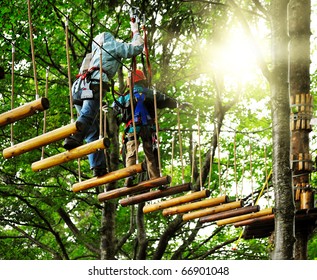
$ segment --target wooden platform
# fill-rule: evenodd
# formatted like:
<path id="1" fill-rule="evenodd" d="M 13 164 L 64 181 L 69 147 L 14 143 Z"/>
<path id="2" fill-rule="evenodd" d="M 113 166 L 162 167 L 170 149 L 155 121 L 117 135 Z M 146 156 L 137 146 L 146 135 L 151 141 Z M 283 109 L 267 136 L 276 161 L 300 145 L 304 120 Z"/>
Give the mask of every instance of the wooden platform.
<path id="1" fill-rule="evenodd" d="M 256 221 L 253 223 L 245 226 L 242 238 L 247 239 L 261 238 L 268 237 L 273 233 L 275 225 L 274 224 L 274 215 L 273 218 L 269 220 L 263 221 Z M 317 208 L 313 208 L 310 209 L 297 210 L 295 214 L 295 228 L 296 232 L 300 232 L 308 230 L 317 226 L 316 222 L 317 220 Z"/>

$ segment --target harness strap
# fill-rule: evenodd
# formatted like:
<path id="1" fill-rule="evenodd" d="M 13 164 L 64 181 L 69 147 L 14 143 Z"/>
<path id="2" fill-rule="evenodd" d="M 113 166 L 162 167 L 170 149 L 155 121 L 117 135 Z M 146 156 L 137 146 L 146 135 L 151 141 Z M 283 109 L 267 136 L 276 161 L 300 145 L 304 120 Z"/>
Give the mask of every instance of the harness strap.
<path id="1" fill-rule="evenodd" d="M 76 78 L 79 78 L 80 76 L 81 80 L 84 80 L 87 76 L 91 76 L 91 74 L 95 71 L 99 71 L 100 69 L 100 67 L 94 66 L 95 67 L 91 67 L 88 71 L 83 74 L 80 74 L 80 73 L 76 75 Z M 108 77 L 108 74 L 106 70 L 102 68 L 102 72 L 106 74 Z"/>

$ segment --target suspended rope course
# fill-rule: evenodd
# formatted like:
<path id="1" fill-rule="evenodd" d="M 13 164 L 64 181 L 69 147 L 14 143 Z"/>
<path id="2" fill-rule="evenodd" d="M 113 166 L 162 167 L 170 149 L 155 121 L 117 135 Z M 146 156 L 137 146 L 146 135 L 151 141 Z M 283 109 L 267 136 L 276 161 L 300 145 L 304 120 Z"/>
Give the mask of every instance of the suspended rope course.
<path id="1" fill-rule="evenodd" d="M 229 180 L 230 153 L 228 153 L 225 182 L 223 187 L 221 172 L 220 124 L 215 122 L 214 127 L 217 139 L 218 165 L 218 183 L 220 196 L 210 198 L 213 159 L 215 152 L 215 147 L 210 147 L 208 190 L 203 183 L 203 177 L 200 110 L 197 111 L 197 146 L 193 145 L 191 183 L 185 183 L 184 159 L 180 119 L 180 104 L 177 102 L 177 126 L 182 185 L 166 186 L 172 183 L 173 176 L 163 176 L 162 171 L 157 104 L 157 91 L 154 85 L 154 98 L 155 120 L 159 170 L 160 177 L 141 182 L 131 187 L 124 187 L 100 193 L 97 199 L 101 202 L 126 196 L 118 202 L 124 206 L 165 198 L 156 203 L 146 204 L 143 208 L 143 213 L 149 213 L 155 211 L 162 210 L 163 217 L 182 213 L 183 222 L 199 218 L 200 223 L 215 222 L 219 226 L 232 224 L 237 227 L 243 226 L 255 221 L 261 217 L 271 218 L 275 211 L 271 207 L 261 210 L 258 203 L 265 190 L 268 195 L 268 184 L 273 171 L 267 172 L 267 152 L 265 146 L 265 176 L 266 180 L 256 200 L 254 200 L 252 144 L 249 138 L 249 159 L 251 195 L 252 201 L 251 205 L 244 206 L 244 200 L 239 198 L 237 171 L 237 155 L 236 130 L 234 136 L 233 160 L 235 192 L 235 201 L 231 200 L 227 194 L 227 184 Z M 32 102 L 21 107 L 14 109 L 14 82 L 15 47 L 12 43 L 11 110 L 9 114 L 0 114 L 0 127 L 7 124 L 11 124 L 11 147 L 3 150 L 4 158 L 12 158 L 36 148 L 42 147 L 42 153 L 41 160 L 32 164 L 32 171 L 41 171 L 84 156 L 95 152 L 101 149 L 105 150 L 109 147 L 110 143 L 107 137 L 107 130 L 106 126 L 107 110 L 103 105 L 103 94 L 102 67 L 103 63 L 102 58 L 103 47 L 99 45 L 100 61 L 99 69 L 100 73 L 99 88 L 100 93 L 99 108 L 99 139 L 60 154 L 44 159 L 44 146 L 62 139 L 81 130 L 82 123 L 74 121 L 71 74 L 71 64 L 69 54 L 69 19 L 66 15 L 65 31 L 68 77 L 71 123 L 65 126 L 50 132 L 46 132 L 46 112 L 44 112 L 43 129 L 42 135 L 21 143 L 14 145 L 13 140 L 13 127 L 12 123 L 38 111 L 44 111 L 49 107 L 48 98 L 48 80 L 49 67 L 46 72 L 45 97 L 39 99 L 31 15 L 30 0 L 28 0 L 28 14 L 30 33 L 30 39 L 35 88 L 35 95 L 36 103 Z M 138 152 L 136 153 L 136 164 L 119 170 L 113 171 L 101 176 L 78 182 L 71 187 L 74 192 L 85 191 L 94 187 L 111 183 L 136 174 L 146 172 L 145 163 L 139 163 Z M 122 66 L 128 68 L 130 102 L 136 152 L 138 150 L 138 145 L 134 112 L 133 77 L 136 67 L 135 58 L 133 65 L 129 68 L 121 62 Z M 152 81 L 152 71 L 149 58 L 145 21 L 144 17 L 142 28 L 144 33 L 145 51 L 149 85 Z M 193 190 L 196 148 L 198 152 L 199 180 L 199 186 L 199 190 Z M 176 132 L 172 136 L 172 148 L 171 173 L 173 175 L 174 155 Z M 163 185 L 167 188 L 152 190 Z M 243 185 L 244 168 L 243 164 L 242 173 L 242 183 Z M 78 162 L 79 172 L 80 176 L 80 163 Z M 179 196 L 169 198 L 174 195 Z"/>

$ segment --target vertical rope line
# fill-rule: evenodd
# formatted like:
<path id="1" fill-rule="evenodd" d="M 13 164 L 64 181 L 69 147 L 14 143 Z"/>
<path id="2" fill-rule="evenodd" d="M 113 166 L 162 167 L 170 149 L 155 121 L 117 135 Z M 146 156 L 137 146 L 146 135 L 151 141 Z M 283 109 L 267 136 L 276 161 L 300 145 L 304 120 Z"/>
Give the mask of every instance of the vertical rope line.
<path id="1" fill-rule="evenodd" d="M 171 187 L 173 184 L 173 173 L 174 157 L 175 141 L 175 133 L 173 133 L 172 138 L 172 144 L 171 159 L 171 171 L 170 169 L 171 175 Z"/>
<path id="2" fill-rule="evenodd" d="M 191 172 L 191 181 L 193 184 L 194 180 L 194 175 L 195 159 L 195 153 L 196 149 L 194 139 L 193 141 L 193 136 L 192 139 L 192 157 Z"/>
<path id="3" fill-rule="evenodd" d="M 75 122 L 74 121 L 73 107 L 72 94 L 72 88 L 71 73 L 71 69 L 69 51 L 69 40 L 68 23 L 68 17 L 66 17 L 65 27 L 66 41 L 66 54 L 68 70 L 68 79 L 69 93 L 70 107 L 71 123 Z"/>
<path id="4" fill-rule="evenodd" d="M 211 141 L 210 154 L 210 162 L 209 171 L 209 175 L 208 184 L 209 188 L 211 188 L 210 183 L 211 185 L 212 168 L 213 163 L 212 161 L 213 147 L 212 145 L 213 141 Z"/>
<path id="5" fill-rule="evenodd" d="M 220 194 L 222 194 L 221 179 L 221 173 L 220 156 L 220 144 L 219 137 L 220 139 L 219 134 L 219 126 L 218 122 L 216 128 L 216 132 L 218 147 L 218 176 L 219 188 Z"/>
<path id="6" fill-rule="evenodd" d="M 15 47 L 13 42 L 12 47 L 12 62 L 11 85 L 11 111 L 14 107 L 14 76 L 15 58 Z M 10 128 L 11 126 L 10 132 L 11 130 L 10 136 L 11 134 L 11 146 L 15 145 L 14 144 L 13 135 L 13 123 L 11 123 Z"/>
<path id="7" fill-rule="evenodd" d="M 264 150 L 265 166 L 265 178 L 268 178 L 268 174 L 267 161 L 267 148 L 268 147 L 264 146 Z M 269 195 L 268 182 L 266 186 L 267 188 L 267 200 L 268 206 L 270 206 Z"/>
<path id="8" fill-rule="evenodd" d="M 148 73 L 148 85 L 150 86 L 152 82 L 152 73 L 150 61 L 149 56 L 148 44 L 147 35 L 147 31 L 145 25 L 145 17 L 143 20 L 142 30 L 143 28 L 144 42 L 144 50 L 146 57 L 146 61 Z"/>
<path id="9" fill-rule="evenodd" d="M 236 193 L 236 201 L 238 201 L 238 189 L 237 174 L 237 167 L 236 160 L 237 162 L 236 153 L 236 133 L 235 131 L 234 138 L 234 177 L 235 181 Z"/>
<path id="10" fill-rule="evenodd" d="M 103 128 L 102 130 L 103 122 L 103 116 L 102 109 L 103 103 L 102 105 L 103 95 L 103 84 L 102 75 L 103 73 L 102 68 L 103 70 L 102 63 L 102 50 L 101 45 L 99 49 L 100 51 L 100 64 L 99 68 L 100 74 L 100 90 L 99 88 L 100 93 L 100 97 L 99 120 L 100 121 L 99 126 L 99 139 L 102 139 L 103 135 Z"/>
<path id="11" fill-rule="evenodd" d="M 241 183 L 240 198 L 244 197 L 243 196 L 244 182 L 245 167 L 245 165 L 243 162 L 242 170 Z"/>
<path id="12" fill-rule="evenodd" d="M 129 84 L 130 102 L 132 118 L 132 121 L 134 133 L 135 150 L 136 162 L 137 164 L 138 162 L 138 143 L 136 130 L 135 119 L 134 112 L 134 108 L 133 99 L 134 101 L 133 92 L 133 81 L 131 71 L 129 71 Z"/>
<path id="13" fill-rule="evenodd" d="M 106 107 L 102 110 L 104 110 L 104 131 L 103 133 L 104 137 L 108 137 L 107 130 L 107 121 L 108 107 Z"/>
<path id="14" fill-rule="evenodd" d="M 249 139 L 249 151 L 250 165 L 250 169 L 251 183 L 250 181 L 251 185 L 252 201 L 252 205 L 254 205 L 254 196 L 253 183 L 253 179 L 252 164 L 252 145 L 250 137 Z"/>
<path id="15" fill-rule="evenodd" d="M 200 128 L 200 118 L 199 109 L 197 115 L 198 131 L 198 145 L 199 151 L 198 149 L 199 157 L 199 168 L 200 188 L 201 190 L 203 186 L 202 183 L 202 161 L 201 152 L 201 148 L 200 133 L 201 135 Z"/>
<path id="16" fill-rule="evenodd" d="M 181 165 L 182 173 L 182 181 L 183 185 L 185 183 L 184 176 L 184 172 L 183 159 L 182 144 L 182 140 L 180 128 L 180 110 L 178 102 L 177 105 L 177 114 L 178 128 L 179 144 Z"/>
<path id="17" fill-rule="evenodd" d="M 210 184 L 211 184 L 212 168 L 213 163 L 212 160 L 212 146 L 210 149 L 210 162 L 209 171 L 209 175 L 208 184 L 209 188 L 211 188 Z"/>
<path id="18" fill-rule="evenodd" d="M 35 55 L 34 49 L 33 34 L 32 29 L 33 29 L 31 17 L 31 7 L 30 0 L 28 0 L 28 19 L 29 23 L 30 41 L 31 46 L 32 60 L 33 68 L 34 78 L 35 88 L 36 94 L 35 99 L 37 99 L 39 98 L 38 89 L 37 72 L 36 70 Z"/>
<path id="19" fill-rule="evenodd" d="M 47 67 L 46 72 L 46 77 L 45 94 L 46 99 L 48 96 L 48 83 L 49 71 L 49 67 Z M 46 133 L 46 122 L 47 112 L 45 109 L 43 119 L 43 134 Z M 44 159 L 44 156 L 45 146 L 42 147 L 42 152 L 41 159 Z"/>
<path id="20" fill-rule="evenodd" d="M 229 168 L 230 158 L 230 154 L 229 152 L 228 156 L 226 168 L 227 168 L 226 171 L 226 178 L 224 187 L 225 191 L 227 188 L 227 184 L 229 176 Z"/>
<path id="21" fill-rule="evenodd" d="M 159 129 L 158 121 L 157 106 L 157 92 L 155 86 L 153 92 L 154 97 L 154 101 L 155 119 L 156 130 L 157 142 L 158 158 L 159 170 L 160 176 L 162 176 L 161 161 L 160 150 L 160 146 Z"/>
<path id="22" fill-rule="evenodd" d="M 77 160 L 78 168 L 79 183 L 80 182 L 82 181 L 81 174 L 81 162 L 79 157 Z"/>

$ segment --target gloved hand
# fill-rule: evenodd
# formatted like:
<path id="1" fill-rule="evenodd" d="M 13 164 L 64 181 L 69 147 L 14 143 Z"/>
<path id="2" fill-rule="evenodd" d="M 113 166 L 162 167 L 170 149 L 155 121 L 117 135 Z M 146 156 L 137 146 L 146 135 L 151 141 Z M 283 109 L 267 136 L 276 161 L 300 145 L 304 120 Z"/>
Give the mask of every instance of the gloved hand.
<path id="1" fill-rule="evenodd" d="M 133 33 L 138 32 L 139 28 L 138 30 L 138 24 L 136 20 L 134 22 L 130 21 L 131 30 Z"/>

